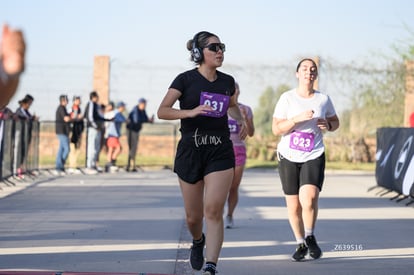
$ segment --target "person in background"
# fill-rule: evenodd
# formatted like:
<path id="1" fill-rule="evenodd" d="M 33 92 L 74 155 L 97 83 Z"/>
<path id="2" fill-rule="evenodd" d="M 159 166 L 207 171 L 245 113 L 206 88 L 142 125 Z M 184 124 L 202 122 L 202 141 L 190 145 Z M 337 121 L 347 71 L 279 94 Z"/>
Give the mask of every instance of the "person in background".
<path id="1" fill-rule="evenodd" d="M 56 172 L 59 175 L 65 174 L 65 164 L 70 151 L 70 140 L 69 142 L 70 124 L 71 118 L 66 108 L 68 103 L 68 98 L 66 95 L 62 95 L 58 98 L 60 103 L 56 111 L 55 122 L 55 131 L 57 136 L 59 140 L 59 148 L 57 153 L 56 160 L 55 164 Z"/>
<path id="2" fill-rule="evenodd" d="M 100 137 L 101 135 L 100 145 L 100 149 L 98 155 L 97 162 L 99 162 L 101 152 L 104 152 L 105 156 L 107 154 L 107 150 L 106 137 L 106 124 L 108 120 L 106 118 L 105 114 L 110 111 L 113 111 L 114 109 L 114 104 L 110 105 L 109 104 L 105 105 L 106 104 L 100 104 L 100 114 L 105 118 L 102 129 L 101 130 Z"/>
<path id="3" fill-rule="evenodd" d="M 95 174 L 101 170 L 98 167 L 98 156 L 100 152 L 101 146 L 101 135 L 105 120 L 101 111 L 100 105 L 98 104 L 99 98 L 97 91 L 92 91 L 89 96 L 90 100 L 87 104 L 84 117 L 86 118 L 87 122 L 87 146 L 86 165 L 85 174 Z"/>
<path id="4" fill-rule="evenodd" d="M 317 243 L 314 233 L 318 212 L 318 202 L 324 179 L 325 165 L 325 148 L 323 142 L 323 132 L 328 131 L 335 131 L 339 126 L 339 120 L 330 97 L 314 89 L 314 83 L 318 75 L 317 65 L 312 59 L 306 58 L 299 62 L 296 68 L 296 76 L 298 80 L 298 87 L 283 93 L 276 104 L 273 116 L 272 131 L 274 135 L 280 135 L 281 139 L 277 146 L 277 153 L 279 161 L 279 174 L 285 196 L 288 213 L 289 222 L 297 242 L 297 247 L 291 259 L 295 261 L 302 261 L 308 253 L 311 258 L 316 259 L 322 257 L 322 252 Z"/>
<path id="5" fill-rule="evenodd" d="M 230 189 L 229 194 L 227 201 L 227 205 L 226 228 L 233 228 L 234 226 L 233 214 L 238 202 L 239 194 L 239 188 L 242 178 L 247 156 L 246 153 L 246 145 L 244 140 L 240 138 L 240 128 L 236 120 L 229 115 L 228 124 L 229 122 L 230 136 L 233 144 L 233 148 L 235 156 L 235 171 L 232 184 Z M 253 136 L 255 130 L 253 120 L 253 115 L 252 111 L 250 107 L 239 102 L 238 100 L 240 93 L 239 85 L 236 81 L 235 86 L 235 95 L 238 106 L 245 122 L 246 122 L 246 130 L 249 137 Z"/>
<path id="6" fill-rule="evenodd" d="M 77 161 L 80 153 L 81 142 L 82 138 L 82 134 L 84 129 L 84 125 L 82 112 L 81 107 L 81 96 L 73 96 L 73 104 L 71 109 L 70 116 L 72 123 L 72 127 L 70 140 L 70 144 L 69 165 L 71 168 L 66 170 L 72 174 L 80 171 L 76 169 L 78 165 Z"/>
<path id="7" fill-rule="evenodd" d="M 5 24 L 2 29 L 2 35 L 0 43 L 0 109 L 3 109 L 14 95 L 17 89 L 19 83 L 19 79 L 25 68 L 25 55 L 26 49 L 25 40 L 22 31 L 9 28 L 9 26 Z"/>
<path id="8" fill-rule="evenodd" d="M 155 117 L 148 118 L 146 111 L 146 105 L 147 101 L 143 98 L 139 98 L 138 105 L 133 108 L 129 114 L 127 122 L 128 136 L 127 141 L 128 139 L 128 145 L 129 149 L 127 166 L 126 170 L 128 171 L 137 172 L 136 163 L 136 155 L 138 147 L 139 139 L 139 135 L 142 128 L 142 123 L 153 123 Z"/>
<path id="9" fill-rule="evenodd" d="M 116 167 L 116 162 L 117 158 L 122 151 L 122 147 L 120 142 L 121 130 L 122 124 L 126 122 L 126 119 L 123 114 L 125 110 L 125 103 L 121 101 L 117 105 L 117 110 L 111 110 L 105 113 L 105 118 L 112 121 L 106 123 L 106 139 L 108 151 L 107 152 L 107 163 L 105 167 L 106 172 L 109 172 L 111 169 L 111 167 Z M 110 102 L 108 105 L 113 109 L 114 103 Z"/>
<path id="10" fill-rule="evenodd" d="M 3 158 L 4 154 L 3 151 L 5 147 L 7 151 L 9 148 L 4 144 L 3 140 L 4 136 L 4 132 L 8 130 L 9 129 L 6 125 L 7 121 L 12 119 L 14 115 L 12 111 L 6 106 L 0 110 L 0 163 L 2 166 L 3 168 Z M 0 175 L 3 177 L 2 171 L 0 171 Z M 10 127 L 12 127 L 12 123 L 9 123 Z"/>
<path id="11" fill-rule="evenodd" d="M 32 135 L 33 121 L 37 121 L 39 118 L 31 114 L 29 110 L 32 105 L 34 98 L 30 94 L 26 94 L 24 98 L 18 102 L 19 106 L 15 113 L 15 118 L 21 123 L 17 123 L 15 130 L 15 136 L 14 157 L 15 155 L 14 163 L 14 167 L 16 167 L 16 174 L 19 178 L 25 173 L 24 168 L 30 144 L 31 144 Z"/>
<path id="12" fill-rule="evenodd" d="M 225 47 L 216 34 L 203 31 L 196 34 L 193 39 L 187 41 L 187 48 L 190 52 L 193 60 L 197 67 L 179 74 L 173 81 L 159 107 L 158 114 L 159 119 L 173 120 L 180 119 L 181 125 L 180 129 L 181 138 L 178 144 L 174 165 L 174 171 L 177 175 L 183 197 L 187 226 L 193 240 L 190 255 L 190 265 L 195 270 L 202 270 L 204 263 L 204 246 L 206 246 L 206 261 L 202 275 L 216 275 L 216 268 L 224 237 L 223 210 L 234 175 L 235 159 L 228 124 L 227 112 L 238 121 L 238 125 L 242 127 L 240 134 L 242 139 L 246 138 L 245 123 L 236 102 L 235 91 L 235 82 L 233 77 L 216 69 L 223 64 Z M 203 233 L 203 225 L 204 217 L 206 222 L 206 234 Z M 179 109 L 172 106 L 179 100 Z"/>

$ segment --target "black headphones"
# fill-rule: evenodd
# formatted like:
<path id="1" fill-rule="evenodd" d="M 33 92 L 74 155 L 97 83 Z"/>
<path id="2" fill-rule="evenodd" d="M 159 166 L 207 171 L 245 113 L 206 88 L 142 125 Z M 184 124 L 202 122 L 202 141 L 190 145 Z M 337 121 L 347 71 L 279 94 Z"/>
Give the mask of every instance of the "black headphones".
<path id="1" fill-rule="evenodd" d="M 203 55 L 202 48 L 201 50 L 198 46 L 198 39 L 200 34 L 204 32 L 200 32 L 196 34 L 193 39 L 191 53 L 192 60 L 197 63 L 200 63 L 203 59 Z"/>

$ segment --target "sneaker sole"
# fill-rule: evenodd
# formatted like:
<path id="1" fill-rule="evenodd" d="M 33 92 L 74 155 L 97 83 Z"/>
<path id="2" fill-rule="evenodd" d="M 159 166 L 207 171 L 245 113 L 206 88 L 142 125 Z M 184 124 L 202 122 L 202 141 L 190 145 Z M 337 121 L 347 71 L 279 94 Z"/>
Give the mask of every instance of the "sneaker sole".
<path id="1" fill-rule="evenodd" d="M 194 267 L 191 265 L 190 257 L 188 260 L 188 263 L 191 269 L 195 271 L 199 271 L 202 270 L 202 267 L 199 269 L 192 268 Z M 203 259 L 203 263 L 202 266 L 204 266 L 205 262 Z"/>
<path id="2" fill-rule="evenodd" d="M 323 254 L 323 252 L 321 252 L 320 256 L 317 258 L 312 257 L 310 254 L 308 254 L 309 258 L 309 259 L 316 260 L 322 258 Z"/>

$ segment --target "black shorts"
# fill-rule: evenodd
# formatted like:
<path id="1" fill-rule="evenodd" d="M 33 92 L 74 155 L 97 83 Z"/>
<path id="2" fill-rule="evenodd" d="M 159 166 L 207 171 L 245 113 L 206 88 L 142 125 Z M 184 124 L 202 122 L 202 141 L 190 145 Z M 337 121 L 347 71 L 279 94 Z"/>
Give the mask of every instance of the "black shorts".
<path id="1" fill-rule="evenodd" d="M 309 184 L 317 186 L 321 192 L 324 179 L 325 163 L 325 154 L 323 153 L 320 157 L 301 163 L 292 162 L 288 160 L 279 154 L 279 173 L 283 189 L 285 195 L 295 195 L 299 194 L 299 188 L 305 184 Z"/>
<path id="2" fill-rule="evenodd" d="M 235 167 L 235 159 L 232 142 L 228 137 L 220 137 L 211 143 L 205 144 L 195 144 L 194 137 L 183 137 L 178 144 L 174 167 L 174 172 L 177 174 L 179 178 L 186 182 L 193 184 L 203 179 L 205 175 L 213 172 L 226 170 Z"/>

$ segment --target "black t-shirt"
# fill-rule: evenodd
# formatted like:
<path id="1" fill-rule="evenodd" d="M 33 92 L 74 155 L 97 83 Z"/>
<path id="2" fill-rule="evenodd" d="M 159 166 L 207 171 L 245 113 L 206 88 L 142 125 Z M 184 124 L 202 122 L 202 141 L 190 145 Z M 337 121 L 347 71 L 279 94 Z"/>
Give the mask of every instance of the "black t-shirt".
<path id="1" fill-rule="evenodd" d="M 211 82 L 201 75 L 196 67 L 195 69 L 187 71 L 178 75 L 169 87 L 175 89 L 181 92 L 181 96 L 179 97 L 180 109 L 185 110 L 193 109 L 200 105 L 201 92 L 205 92 L 226 96 L 228 101 L 235 91 L 235 81 L 233 77 L 217 70 L 217 78 L 215 81 Z M 197 128 L 201 131 L 206 131 L 223 132 L 223 135 L 229 135 L 227 108 L 221 110 L 222 116 L 220 117 L 213 117 L 201 115 L 193 118 L 189 118 L 181 119 L 181 127 L 180 131 L 184 134 L 189 133 L 193 133 Z M 221 102 L 215 105 L 220 107 Z"/>
<path id="2" fill-rule="evenodd" d="M 70 129 L 70 125 L 69 123 L 64 121 L 64 117 L 69 115 L 67 111 L 65 106 L 61 105 L 59 105 L 56 112 L 56 116 L 55 123 L 56 121 L 55 130 L 56 134 L 63 134 L 69 136 Z"/>

